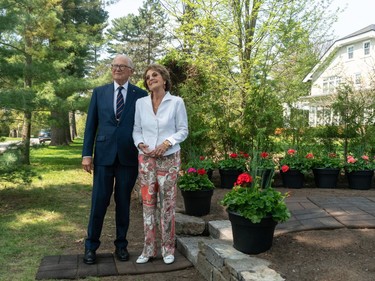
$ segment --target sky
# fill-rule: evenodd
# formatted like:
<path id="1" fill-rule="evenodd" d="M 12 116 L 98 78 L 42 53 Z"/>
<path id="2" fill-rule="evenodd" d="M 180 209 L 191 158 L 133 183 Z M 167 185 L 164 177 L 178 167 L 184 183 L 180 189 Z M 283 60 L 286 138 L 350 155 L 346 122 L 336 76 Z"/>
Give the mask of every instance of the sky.
<path id="1" fill-rule="evenodd" d="M 336 39 L 344 37 L 371 24 L 375 24 L 375 19 L 374 15 L 375 7 L 375 0 L 333 0 L 332 7 L 346 7 L 345 11 L 339 15 L 338 22 L 334 24 L 333 28 Z M 138 8 L 142 6 L 143 0 L 121 0 L 115 4 L 110 6 L 106 9 L 109 13 L 109 19 L 112 20 L 112 19 L 125 16 L 129 13 L 138 14 Z"/>

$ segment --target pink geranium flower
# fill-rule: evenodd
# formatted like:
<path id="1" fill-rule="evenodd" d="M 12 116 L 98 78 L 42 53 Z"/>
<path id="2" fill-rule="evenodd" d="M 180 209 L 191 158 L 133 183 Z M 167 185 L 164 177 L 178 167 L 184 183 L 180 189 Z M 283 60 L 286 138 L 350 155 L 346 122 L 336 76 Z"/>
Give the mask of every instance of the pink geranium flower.
<path id="1" fill-rule="evenodd" d="M 198 171 L 196 169 L 191 167 L 192 168 L 190 168 L 186 171 L 189 173 L 195 173 Z"/>
<path id="2" fill-rule="evenodd" d="M 352 164 L 357 162 L 357 160 L 352 156 L 347 156 L 347 162 Z"/>
<path id="3" fill-rule="evenodd" d="M 369 157 L 366 155 L 362 155 L 361 158 L 366 161 L 369 161 Z"/>

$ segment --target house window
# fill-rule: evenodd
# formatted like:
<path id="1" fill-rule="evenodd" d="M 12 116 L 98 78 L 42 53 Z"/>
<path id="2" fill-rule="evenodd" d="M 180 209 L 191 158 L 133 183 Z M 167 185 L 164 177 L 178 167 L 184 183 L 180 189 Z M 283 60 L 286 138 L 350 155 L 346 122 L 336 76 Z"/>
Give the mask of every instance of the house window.
<path id="1" fill-rule="evenodd" d="M 355 84 L 358 84 L 356 85 L 361 84 L 361 74 L 360 73 L 356 73 L 355 76 Z"/>
<path id="2" fill-rule="evenodd" d="M 369 55 L 370 53 L 370 42 L 368 41 L 369 42 L 364 42 L 363 47 L 364 51 L 364 55 Z"/>
<path id="3" fill-rule="evenodd" d="M 335 86 L 335 77 L 329 77 L 329 83 L 328 88 L 329 92 L 332 92 L 334 90 Z"/>
<path id="4" fill-rule="evenodd" d="M 348 60 L 349 59 L 353 59 L 354 55 L 354 47 L 352 46 L 351 46 L 347 47 Z"/>
<path id="5" fill-rule="evenodd" d="M 337 76 L 332 76 L 323 79 L 323 94 L 326 94 L 334 92 L 337 87 L 341 82 L 341 78 Z"/>
<path id="6" fill-rule="evenodd" d="M 323 92 L 324 94 L 328 93 L 328 80 L 329 79 L 325 78 L 323 80 Z"/>

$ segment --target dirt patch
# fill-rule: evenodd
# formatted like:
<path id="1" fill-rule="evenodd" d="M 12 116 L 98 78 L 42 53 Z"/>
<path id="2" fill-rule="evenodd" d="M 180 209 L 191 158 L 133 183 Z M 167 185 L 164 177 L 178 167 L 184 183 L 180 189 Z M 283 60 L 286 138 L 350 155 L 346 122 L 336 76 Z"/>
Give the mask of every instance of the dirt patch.
<path id="1" fill-rule="evenodd" d="M 303 232 L 283 235 L 274 239 L 273 247 L 269 251 L 258 256 L 272 262 L 272 268 L 281 274 L 287 281 L 310 281 L 314 280 L 325 281 L 336 281 L 340 280 L 351 281 L 370 281 L 375 279 L 375 229 L 338 229 L 336 230 L 324 230 Z"/>
<path id="2" fill-rule="evenodd" d="M 268 251 L 255 256 L 272 262 L 271 267 L 281 274 L 287 281 L 336 281 L 340 280 L 351 281 L 373 281 L 375 274 L 375 229 L 339 229 L 335 230 L 322 230 L 291 233 L 275 237 L 272 248 Z M 341 174 L 338 189 L 322 189 L 314 188 L 313 178 L 307 178 L 305 187 L 301 189 L 295 189 L 289 190 L 281 187 L 280 175 L 275 175 L 274 186 L 282 192 L 290 191 L 292 196 L 300 197 L 313 196 L 366 196 L 375 197 L 375 189 L 367 190 L 356 190 L 348 189 L 345 177 Z M 129 249 L 141 252 L 143 243 L 142 207 L 138 199 L 134 197 L 132 202 L 131 223 L 129 231 Z M 182 271 L 151 274 L 127 276 L 126 280 L 134 281 L 144 280 L 148 281 L 189 280 L 202 281 L 206 279 L 193 267 Z M 225 210 L 219 203 L 228 189 L 217 188 L 214 192 L 210 214 L 202 218 L 207 221 L 229 219 Z M 115 232 L 113 223 L 114 216 L 111 203 L 111 208 L 108 213 L 103 231 L 101 251 L 113 251 L 113 236 Z M 177 209 L 184 210 L 183 200 L 179 191 Z M 218 173 L 214 173 L 213 181 L 219 187 L 219 180 Z M 125 277 L 107 277 L 100 280 L 121 280 Z"/>

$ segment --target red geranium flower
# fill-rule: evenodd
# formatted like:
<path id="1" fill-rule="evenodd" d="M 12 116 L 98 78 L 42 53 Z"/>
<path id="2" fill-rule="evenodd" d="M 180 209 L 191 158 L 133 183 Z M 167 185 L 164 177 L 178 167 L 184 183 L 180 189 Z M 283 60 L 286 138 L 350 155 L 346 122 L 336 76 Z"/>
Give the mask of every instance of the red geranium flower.
<path id="1" fill-rule="evenodd" d="M 247 173 L 244 173 L 240 174 L 237 178 L 237 180 L 235 184 L 237 185 L 241 185 L 242 187 L 242 185 L 246 186 L 247 184 L 252 182 L 252 180 L 253 180 L 251 175 Z"/>
<path id="2" fill-rule="evenodd" d="M 204 156 L 200 156 L 199 158 L 201 161 L 205 160 L 205 157 Z"/>
<path id="3" fill-rule="evenodd" d="M 294 155 L 296 152 L 296 150 L 292 149 L 290 149 L 286 152 L 290 155 Z"/>
<path id="4" fill-rule="evenodd" d="M 260 157 L 264 159 L 268 157 L 270 155 L 266 152 L 261 152 L 260 155 Z"/>
<path id="5" fill-rule="evenodd" d="M 231 157 L 229 158 L 237 158 L 238 156 L 239 155 L 235 153 L 231 153 L 229 156 Z"/>
<path id="6" fill-rule="evenodd" d="M 314 157 L 313 153 L 308 153 L 306 156 L 307 159 L 313 159 Z"/>
<path id="7" fill-rule="evenodd" d="M 282 172 L 284 172 L 284 173 L 288 171 L 289 170 L 289 166 L 287 165 L 283 165 L 281 168 Z"/>
<path id="8" fill-rule="evenodd" d="M 202 168 L 203 169 L 198 169 L 197 172 L 199 175 L 203 175 L 206 174 L 206 170 Z"/>

